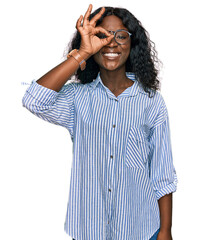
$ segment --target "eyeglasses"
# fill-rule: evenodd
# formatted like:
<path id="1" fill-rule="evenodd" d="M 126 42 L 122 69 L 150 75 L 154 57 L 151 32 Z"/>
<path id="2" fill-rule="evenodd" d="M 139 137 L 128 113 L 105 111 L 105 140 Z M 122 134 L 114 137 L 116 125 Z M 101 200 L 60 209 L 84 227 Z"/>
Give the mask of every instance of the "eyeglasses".
<path id="1" fill-rule="evenodd" d="M 129 41 L 130 37 L 132 34 L 125 30 L 121 29 L 120 29 L 116 31 L 107 31 L 109 32 L 113 34 L 114 34 L 114 38 L 116 42 L 120 45 L 126 44 Z M 101 39 L 107 38 L 107 36 L 106 35 L 102 33 L 99 33 L 95 35 Z"/>

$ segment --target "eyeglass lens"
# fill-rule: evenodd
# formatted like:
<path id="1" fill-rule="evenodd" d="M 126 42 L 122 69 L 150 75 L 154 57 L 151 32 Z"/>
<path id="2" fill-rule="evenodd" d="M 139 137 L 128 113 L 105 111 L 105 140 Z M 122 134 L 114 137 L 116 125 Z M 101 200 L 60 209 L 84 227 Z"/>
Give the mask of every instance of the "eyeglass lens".
<path id="1" fill-rule="evenodd" d="M 115 41 L 119 44 L 124 44 L 129 40 L 130 36 L 128 32 L 124 31 L 120 30 L 122 31 L 117 31 L 115 34 Z M 97 36 L 98 37 L 101 39 L 108 37 L 106 35 L 102 33 L 98 33 Z"/>
<path id="2" fill-rule="evenodd" d="M 117 33 L 116 31 L 115 38 L 116 42 L 120 44 L 125 44 L 128 40 L 130 36 L 129 36 L 128 32 L 122 31 L 118 31 Z"/>

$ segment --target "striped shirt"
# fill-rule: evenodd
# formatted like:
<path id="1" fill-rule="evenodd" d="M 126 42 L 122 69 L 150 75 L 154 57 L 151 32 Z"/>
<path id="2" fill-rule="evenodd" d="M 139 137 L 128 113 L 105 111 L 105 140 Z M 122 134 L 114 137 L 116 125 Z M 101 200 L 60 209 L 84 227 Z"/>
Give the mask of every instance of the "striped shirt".
<path id="1" fill-rule="evenodd" d="M 160 217 L 158 201 L 162 196 L 176 191 L 177 181 L 176 173 L 173 163 L 169 126 L 168 111 L 162 96 L 158 90 L 151 99 L 136 79 L 134 73 L 125 73 L 135 83 L 116 97 L 103 83 L 99 73 L 97 78 L 90 83 L 84 84 L 77 82 L 67 82 L 59 92 L 41 86 L 34 79 L 28 88 L 22 100 L 23 106 L 37 116 L 49 122 L 65 127 L 69 131 L 73 145 L 73 156 L 68 203 L 64 228 L 66 233 L 77 240 L 148 240 L 160 228 Z"/>

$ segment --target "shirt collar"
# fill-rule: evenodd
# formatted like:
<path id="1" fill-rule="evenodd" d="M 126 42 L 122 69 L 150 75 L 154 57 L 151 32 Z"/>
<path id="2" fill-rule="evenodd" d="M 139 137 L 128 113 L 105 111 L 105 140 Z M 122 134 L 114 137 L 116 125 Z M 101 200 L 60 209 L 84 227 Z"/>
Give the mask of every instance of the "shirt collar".
<path id="1" fill-rule="evenodd" d="M 140 84 L 135 77 L 135 74 L 131 72 L 126 72 L 126 76 L 133 81 L 134 81 L 134 84 L 130 87 L 125 90 L 121 95 L 122 96 L 136 96 L 140 90 L 141 91 L 143 92 L 141 88 Z M 111 94 L 111 92 L 103 83 L 100 76 L 100 72 L 99 72 L 96 79 L 94 80 L 93 81 L 90 86 L 94 89 L 96 88 L 98 84 L 100 84 L 104 87 L 107 92 L 109 96 L 112 95 L 116 96 L 113 94 Z"/>

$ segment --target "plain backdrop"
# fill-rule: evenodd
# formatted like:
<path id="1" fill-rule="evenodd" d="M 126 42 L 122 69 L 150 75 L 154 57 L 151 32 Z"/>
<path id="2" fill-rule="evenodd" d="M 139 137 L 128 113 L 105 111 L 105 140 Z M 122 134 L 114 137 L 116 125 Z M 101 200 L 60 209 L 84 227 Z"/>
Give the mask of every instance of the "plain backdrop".
<path id="1" fill-rule="evenodd" d="M 1 40 L 0 49 L 0 75 L 1 79 L 0 100 L 1 119 L 0 130 L 1 141 L 0 172 L 0 239 L 5 240 L 17 239 L 24 240 L 56 240 L 68 240 L 72 238 L 63 231 L 69 191 L 72 157 L 72 143 L 67 129 L 46 122 L 38 118 L 22 107 L 22 98 L 28 85 L 21 85 L 21 82 L 31 83 L 32 79 L 37 79 L 62 61 L 63 52 L 75 31 L 76 20 L 87 10 L 88 4 L 92 3 L 94 9 L 103 6 L 111 6 L 127 8 L 138 18 L 149 33 L 151 40 L 155 42 L 159 57 L 164 65 L 161 73 L 162 83 L 161 92 L 165 100 L 169 113 L 171 137 L 174 162 L 178 177 L 178 190 L 173 195 L 173 224 L 172 231 L 174 240 L 199 239 L 198 233 L 199 196 L 198 192 L 199 173 L 198 169 L 199 165 L 199 139 L 198 90 L 199 86 L 198 69 L 199 42 L 198 25 L 199 19 L 196 1 L 170 0 L 165 1 L 153 0 L 139 0 L 135 1 L 123 0 L 82 1 L 52 0 L 20 0 L 16 1 L 4 1 L 0 8 Z"/>

